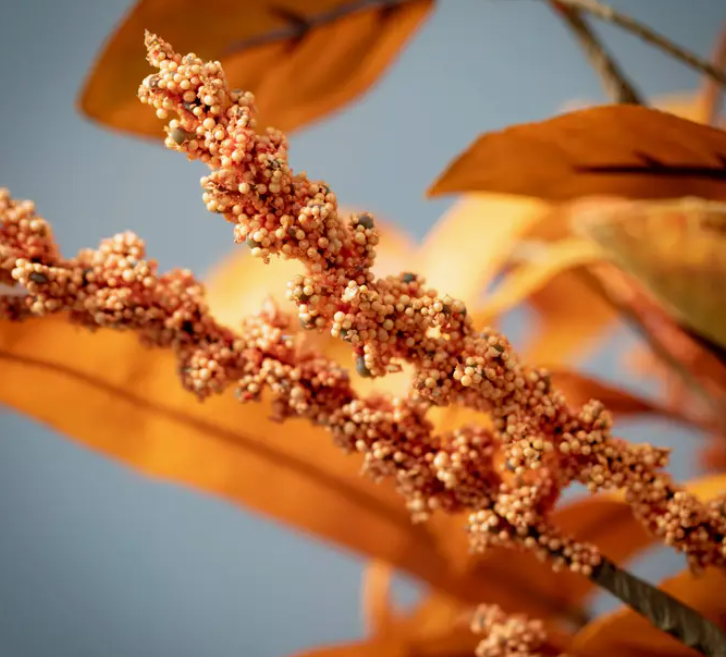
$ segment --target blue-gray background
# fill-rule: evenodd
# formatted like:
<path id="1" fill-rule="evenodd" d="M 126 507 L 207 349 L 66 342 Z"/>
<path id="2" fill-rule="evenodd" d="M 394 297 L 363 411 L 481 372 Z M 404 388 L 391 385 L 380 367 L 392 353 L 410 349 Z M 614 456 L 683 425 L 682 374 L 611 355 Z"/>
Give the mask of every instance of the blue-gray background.
<path id="1" fill-rule="evenodd" d="M 362 636 L 358 599 L 362 560 L 211 497 L 144 478 L 9 412 L 0 416 L 0 657 L 232 657 L 279 657 L 302 648 Z M 432 17 L 385 79 L 366 98 L 333 118 L 296 135 L 292 141 L 292 164 L 330 182 L 345 205 L 365 206 L 399 222 L 420 239 L 451 200 L 425 201 L 422 192 L 446 162 L 482 131 L 546 117 L 572 98 L 603 100 L 599 85 L 567 32 L 542 6 L 531 0 L 442 0 Z M 142 233 L 163 268 L 178 264 L 202 272 L 231 248 L 229 226 L 210 218 L 199 199 L 198 169 L 157 146 L 108 133 L 81 118 L 73 108 L 80 83 L 104 40 L 131 4 L 129 0 L 2 0 L 0 7 L 0 183 L 18 197 L 35 199 L 67 254 L 126 228 Z M 719 0 L 622 0 L 613 3 L 705 56 L 726 16 L 726 4 Z M 612 28 L 600 30 L 647 95 L 695 88 L 701 80 L 691 71 Z M 693 474 L 694 436 L 657 424 L 632 429 L 628 435 L 676 446 L 673 470 L 680 478 Z M 587 367 L 607 377 L 618 378 L 618 366 L 612 355 L 630 340 L 622 330 Z M 653 578 L 678 568 L 682 562 L 668 553 L 659 556 L 637 570 Z M 401 581 L 397 590 L 410 600 L 415 593 L 413 584 Z"/>

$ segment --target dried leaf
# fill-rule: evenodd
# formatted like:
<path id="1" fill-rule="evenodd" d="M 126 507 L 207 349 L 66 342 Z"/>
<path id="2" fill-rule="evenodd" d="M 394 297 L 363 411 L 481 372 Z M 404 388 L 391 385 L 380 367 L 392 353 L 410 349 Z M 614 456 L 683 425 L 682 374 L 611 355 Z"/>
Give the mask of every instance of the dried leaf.
<path id="1" fill-rule="evenodd" d="M 542 287 L 531 294 L 527 300 L 529 307 L 533 310 L 538 321 L 524 338 L 519 350 L 524 360 L 548 366 L 562 365 L 580 360 L 603 340 L 618 318 L 617 312 L 589 283 L 589 278 L 584 268 L 558 273 Z"/>
<path id="2" fill-rule="evenodd" d="M 637 106 L 618 105 L 592 108 L 561 115 L 542 122 L 511 127 L 499 132 L 484 134 L 450 165 L 429 191 L 430 196 L 460 192 L 485 192 L 522 195 L 549 201 L 565 201 L 589 195 L 609 195 L 627 198 L 671 198 L 694 196 L 710 199 L 726 199 L 726 133 L 715 128 L 697 124 L 664 112 Z"/>
<path id="3" fill-rule="evenodd" d="M 577 602 L 560 594 L 560 582 L 544 563 L 506 552 L 492 553 L 469 568 L 457 562 L 466 562 L 466 541 L 463 518 L 439 515 L 423 525 L 413 525 L 401 500 L 390 485 L 376 485 L 359 475 L 360 460 L 340 452 L 324 432 L 298 420 L 282 426 L 269 420 L 267 403 L 241 405 L 230 395 L 222 395 L 198 404 L 179 385 L 171 353 L 143 349 L 132 334 L 102 330 L 91 333 L 68 324 L 65 317 L 56 316 L 18 323 L 0 322 L 0 401 L 68 436 L 152 476 L 177 482 L 216 494 L 358 552 L 388 562 L 461 599 L 472 601 L 492 599 L 507 607 L 545 616 Z M 624 507 L 618 522 L 631 523 L 629 510 Z"/>
<path id="4" fill-rule="evenodd" d="M 93 334 L 68 324 L 64 317 L 49 317 L 20 324 L 0 322 L 0 401 L 81 442 L 151 475 L 214 493 L 371 557 L 380 558 L 459 596 L 474 598 L 487 581 L 484 570 L 480 581 L 464 581 L 443 558 L 441 546 L 451 533 L 459 531 L 463 520 L 443 515 L 424 525 L 413 525 L 402 501 L 389 485 L 376 485 L 359 475 L 360 461 L 337 450 L 325 432 L 299 420 L 283 426 L 268 420 L 269 404 L 240 405 L 232 395 L 217 396 L 199 404 L 178 383 L 173 356 L 165 351 L 150 351 L 142 348 L 132 334 L 101 330 Z"/>
<path id="5" fill-rule="evenodd" d="M 145 29 L 161 33 L 183 52 L 194 51 L 206 60 L 221 61 L 230 85 L 255 93 L 260 114 L 259 127 L 273 126 L 288 133 L 341 108 L 368 90 L 385 72 L 434 7 L 433 0 L 410 0 L 396 3 L 372 2 L 363 3 L 352 0 L 303 0 L 236 2 L 209 0 L 202 10 L 196 0 L 140 0 L 109 39 L 85 84 L 80 100 L 80 108 L 84 114 L 112 128 L 139 135 L 159 137 L 162 123 L 136 100 L 137 83 L 150 72 L 144 64 L 142 35 Z M 128 56 L 136 51 L 139 57 Z"/>
<path id="6" fill-rule="evenodd" d="M 392 608 L 390 597 L 391 587 L 394 571 L 391 565 L 382 561 L 375 560 L 367 563 L 363 576 L 361 602 L 364 628 L 369 635 L 382 635 L 390 632 L 395 622 L 396 613 Z"/>
<path id="7" fill-rule="evenodd" d="M 419 269 L 434 288 L 452 293 L 466 302 L 479 326 L 492 323 L 495 317 L 493 313 L 478 313 L 483 301 L 481 296 L 521 248 L 522 243 L 552 243 L 567 237 L 571 232 L 569 215 L 540 201 L 513 196 L 489 194 L 471 194 L 464 197 L 453 206 L 427 235 L 417 262 Z M 523 357 L 530 361 L 557 364 L 564 363 L 603 334 L 606 327 L 616 316 L 611 306 L 580 280 L 579 272 L 569 270 L 554 274 L 554 278 L 542 282 L 543 287 L 528 295 L 526 301 L 535 309 L 540 323 L 535 336 L 527 336 L 527 344 L 520 349 Z M 500 312 L 523 299 L 503 297 L 505 304 Z M 454 250 L 457 258 L 450 257 Z"/>
<path id="8" fill-rule="evenodd" d="M 569 237 L 554 243 L 540 243 L 532 245 L 525 264 L 522 264 L 509 273 L 492 294 L 484 302 L 484 308 L 476 314 L 477 321 L 486 321 L 486 317 L 495 317 L 509 310 L 528 298 L 548 283 L 559 273 L 572 270 L 594 262 L 599 262 L 604 258 L 601 249 L 587 240 L 576 237 Z"/>
<path id="9" fill-rule="evenodd" d="M 0 401 L 70 437 L 154 477 L 181 483 L 225 498 L 373 558 L 383 560 L 466 602 L 498 602 L 502 607 L 542 616 L 571 611 L 591 588 L 590 582 L 571 573 L 557 574 L 531 556 L 497 549 L 483 556 L 467 557 L 464 518 L 437 514 L 426 524 L 413 525 L 401 500 L 389 484 L 377 485 L 358 475 L 360 460 L 337 451 L 326 433 L 300 420 L 281 425 L 269 421 L 267 403 L 241 405 L 230 395 L 222 395 L 198 404 L 179 385 L 171 353 L 143 349 L 132 334 L 103 330 L 92 333 L 68 324 L 64 316 L 51 316 L 22 323 L 0 322 Z M 570 518 L 581 531 L 590 531 L 613 559 L 624 559 L 651 544 L 651 539 L 640 535 L 628 506 L 607 500 L 604 517 L 598 513 L 604 502 L 592 498 L 563 508 L 556 517 Z"/>
<path id="10" fill-rule="evenodd" d="M 565 394 L 569 404 L 576 406 L 581 406 L 593 399 L 601 401 L 616 418 L 641 415 L 660 415 L 668 417 L 678 418 L 672 411 L 655 401 L 646 399 L 622 389 L 610 385 L 595 378 L 589 377 L 579 372 L 562 368 L 550 368 L 550 375 L 553 385 Z"/>
<path id="11" fill-rule="evenodd" d="M 273 298 L 284 312 L 295 314 L 297 310 L 293 302 L 286 299 L 285 294 L 287 283 L 299 274 L 304 273 L 304 266 L 298 261 L 275 258 L 270 264 L 266 264 L 259 258 L 252 257 L 246 248 L 236 245 L 232 252 L 214 266 L 205 278 L 206 300 L 216 319 L 226 325 L 235 329 L 245 316 L 258 312 L 266 298 Z M 411 237 L 391 223 L 376 217 L 376 224 L 381 236 L 381 241 L 376 250 L 376 258 L 373 268 L 374 273 L 379 276 L 395 274 L 412 261 L 416 245 Z M 339 213 L 344 216 L 356 213 L 355 209 L 341 208 Z"/>
<path id="12" fill-rule="evenodd" d="M 400 616 L 386 635 L 373 636 L 366 640 L 305 652 L 303 657 L 366 657 L 374 655 L 402 657 L 472 657 L 479 639 L 469 628 L 474 606 L 467 606 L 434 592 L 428 595 L 411 611 Z M 548 629 L 549 644 L 545 648 L 547 654 L 560 654 L 572 638 L 551 625 Z"/>
<path id="13" fill-rule="evenodd" d="M 612 265 L 593 266 L 589 271 L 598 281 L 604 292 L 639 328 L 657 357 L 680 376 L 691 391 L 696 394 L 711 407 L 711 411 L 718 416 L 722 413 L 726 399 L 726 367 L 720 359 L 693 339 L 678 325 L 637 281 Z M 680 410 L 687 411 L 691 410 L 686 406 Z"/>
<path id="14" fill-rule="evenodd" d="M 597 619 L 576 635 L 569 653 L 583 657 L 609 657 L 613 655 L 620 657 L 642 657 L 653 655 L 664 657 L 692 657 L 695 653 L 679 641 L 654 627 L 651 623 L 628 606 Z M 664 581 L 659 588 L 691 607 L 722 628 L 726 630 L 726 598 L 724 591 L 726 584 L 726 573 L 720 569 L 709 569 L 700 577 L 694 577 L 688 570 Z"/>
<path id="15" fill-rule="evenodd" d="M 625 202 L 579 216 L 578 229 L 602 247 L 612 260 L 644 285 L 677 319 L 696 332 L 726 349 L 726 306 L 723 302 L 724 289 L 726 289 L 726 204 L 711 203 L 696 199 L 686 199 L 678 201 L 657 203 L 649 202 Z"/>
<path id="16" fill-rule="evenodd" d="M 536 200 L 494 195 L 472 194 L 458 201 L 437 223 L 427 235 L 416 259 L 416 271 L 425 276 L 428 284 L 465 302 L 471 311 L 480 306 L 483 293 L 495 277 L 520 238 L 540 223 L 547 213 L 548 206 Z"/>
<path id="17" fill-rule="evenodd" d="M 396 637 L 383 637 L 374 639 L 360 641 L 314 649 L 297 654 L 293 657 L 416 657 L 409 652 L 406 645 Z"/>

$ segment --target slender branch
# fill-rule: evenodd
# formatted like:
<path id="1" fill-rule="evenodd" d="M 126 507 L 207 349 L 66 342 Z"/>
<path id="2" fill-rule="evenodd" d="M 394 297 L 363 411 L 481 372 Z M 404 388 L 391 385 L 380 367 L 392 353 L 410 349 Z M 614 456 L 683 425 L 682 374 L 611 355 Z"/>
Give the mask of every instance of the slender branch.
<path id="1" fill-rule="evenodd" d="M 594 583 L 607 590 L 644 617 L 657 628 L 669 634 L 687 646 L 692 648 L 709 657 L 726 657 L 726 634 L 697 611 L 663 591 L 620 568 L 610 560 L 604 559 L 601 564 L 590 577 Z"/>
<path id="2" fill-rule="evenodd" d="M 614 267 L 607 272 L 609 279 L 607 283 L 600 277 L 585 269 L 579 271 L 578 273 L 582 281 L 601 296 L 603 300 L 610 304 L 627 323 L 646 342 L 657 358 L 680 375 L 681 377 L 699 397 L 712 413 L 719 431 L 725 429 L 721 405 L 693 374 L 676 359 L 644 324 L 642 318 L 626 303 L 621 302 L 612 288 L 612 277 L 617 271 L 621 277 L 625 275 Z"/>
<path id="3" fill-rule="evenodd" d="M 702 101 L 705 120 L 711 125 L 716 125 L 720 114 L 722 99 L 722 91 L 716 82 L 711 78 L 707 77 L 704 82 L 702 93 Z M 725 22 L 717 39 L 711 61 L 714 68 L 720 71 L 726 71 L 726 24 Z"/>
<path id="4" fill-rule="evenodd" d="M 575 9 L 587 12 L 600 19 L 614 24 L 623 29 L 634 34 L 650 44 L 659 48 L 688 66 L 703 73 L 722 86 L 726 86 L 726 74 L 712 64 L 693 53 L 676 44 L 664 36 L 656 32 L 646 25 L 596 0 L 556 0 L 560 4 Z"/>
<path id="5" fill-rule="evenodd" d="M 558 0 L 550 0 L 550 5 L 555 12 L 573 32 L 591 65 L 598 75 L 605 91 L 608 96 L 614 103 L 644 105 L 642 98 L 627 78 L 625 74 L 583 17 L 580 10 L 567 6 Z"/>
<path id="6" fill-rule="evenodd" d="M 268 32 L 235 42 L 226 48 L 225 54 L 232 53 L 278 41 L 283 41 L 289 39 L 300 39 L 311 30 L 320 26 L 331 23 L 356 13 L 374 9 L 392 9 L 413 0 L 352 0 L 350 3 L 335 7 L 327 11 L 311 16 L 296 12 L 284 7 L 272 4 L 266 10 L 277 19 L 286 24 L 282 27 Z"/>

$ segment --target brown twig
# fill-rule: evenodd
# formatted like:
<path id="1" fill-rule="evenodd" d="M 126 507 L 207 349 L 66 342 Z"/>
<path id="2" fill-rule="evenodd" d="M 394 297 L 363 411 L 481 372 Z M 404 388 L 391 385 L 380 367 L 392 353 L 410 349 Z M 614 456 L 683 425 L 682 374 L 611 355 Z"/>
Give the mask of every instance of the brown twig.
<path id="1" fill-rule="evenodd" d="M 602 563 L 589 578 L 594 582 L 614 595 L 647 619 L 657 628 L 669 634 L 687 646 L 692 648 L 709 657 L 726 657 L 726 634 L 714 624 L 695 610 L 665 592 L 624 570 L 607 559 L 603 559 Z"/>
<path id="2" fill-rule="evenodd" d="M 312 16 L 290 10 L 291 9 L 273 4 L 268 7 L 267 11 L 276 18 L 286 24 L 284 26 L 266 33 L 235 42 L 226 48 L 225 54 L 236 52 L 273 42 L 291 39 L 300 39 L 308 32 L 317 27 L 334 22 L 350 15 L 363 11 L 375 9 L 390 10 L 413 0 L 352 0 L 351 2 Z"/>
<path id="3" fill-rule="evenodd" d="M 688 66 L 703 73 L 719 85 L 726 86 L 726 74 L 712 64 L 671 41 L 671 40 L 656 32 L 646 25 L 596 0 L 556 0 L 560 4 L 578 10 L 585 11 L 600 19 L 611 23 L 639 37 L 645 41 L 659 48 Z"/>
<path id="4" fill-rule="evenodd" d="M 582 281 L 603 299 L 607 303 L 611 305 L 631 328 L 643 339 L 658 359 L 681 376 L 691 389 L 711 411 L 717 423 L 716 427 L 706 426 L 695 417 L 689 419 L 694 425 L 698 425 L 703 431 L 712 429 L 725 430 L 721 418 L 721 405 L 696 377 L 675 358 L 648 327 L 644 325 L 642 317 L 634 311 L 632 307 L 618 298 L 617 290 L 622 288 L 623 282 L 618 283 L 613 277 L 620 277 L 622 282 L 626 277 L 624 273 L 611 265 L 606 266 L 600 266 L 600 276 L 586 269 L 579 270 L 578 274 Z"/>
<path id="5" fill-rule="evenodd" d="M 591 65 L 598 75 L 605 91 L 613 103 L 645 105 L 642 99 L 617 63 L 583 17 L 580 10 L 567 6 L 558 0 L 550 0 L 550 5 L 555 12 L 573 32 Z"/>
<path id="6" fill-rule="evenodd" d="M 720 114 L 722 101 L 722 91 L 717 83 L 710 77 L 706 77 L 703 84 L 701 101 L 706 122 L 711 125 L 716 125 Z M 726 71 L 726 23 L 725 23 L 716 41 L 711 60 L 713 67 L 720 71 Z"/>

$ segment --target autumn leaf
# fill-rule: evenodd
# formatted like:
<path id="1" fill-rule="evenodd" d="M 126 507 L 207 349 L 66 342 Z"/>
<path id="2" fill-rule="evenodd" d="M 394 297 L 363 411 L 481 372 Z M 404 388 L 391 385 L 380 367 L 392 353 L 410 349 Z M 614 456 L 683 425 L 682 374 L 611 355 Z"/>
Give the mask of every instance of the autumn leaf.
<path id="1" fill-rule="evenodd" d="M 608 410 L 618 419 L 625 417 L 658 415 L 675 419 L 682 419 L 672 410 L 652 400 L 646 399 L 619 387 L 614 387 L 596 378 L 586 376 L 579 372 L 562 368 L 550 368 L 551 383 L 559 390 L 564 393 L 569 403 L 574 406 L 581 406 L 594 399 L 603 403 Z"/>
<path id="2" fill-rule="evenodd" d="M 415 270 L 425 277 L 430 286 L 447 291 L 465 302 L 471 311 L 481 307 L 483 293 L 495 278 L 522 236 L 529 234 L 545 215 L 548 209 L 547 205 L 537 200 L 489 194 L 471 194 L 461 199 L 439 219 L 434 227 L 429 231 L 416 255 Z"/>
<path id="3" fill-rule="evenodd" d="M 298 657 L 367 657 L 375 655 L 402 657 L 472 657 L 479 639 L 469 628 L 475 605 L 467 605 L 436 592 L 428 594 L 409 611 L 394 613 L 390 610 L 385 632 L 370 632 L 368 637 L 362 640 L 307 651 Z M 553 625 L 548 628 L 548 650 L 553 654 L 560 654 L 571 638 Z M 385 566 L 373 563 L 370 568 L 375 578 L 383 574 Z"/>
<path id="4" fill-rule="evenodd" d="M 620 657 L 692 657 L 695 652 L 668 634 L 657 629 L 647 620 L 629 607 L 625 607 L 597 619 L 584 628 L 574 639 L 568 652 L 579 657 L 609 657 L 613 655 Z M 691 607 L 722 628 L 726 629 L 726 573 L 721 569 L 713 568 L 707 570 L 702 576 L 697 577 L 686 571 L 664 581 L 660 586 L 662 590 Z"/>
<path id="5" fill-rule="evenodd" d="M 538 321 L 537 331 L 529 333 L 520 347 L 523 357 L 530 361 L 551 364 L 564 364 L 600 337 L 616 316 L 614 309 L 581 281 L 579 273 L 564 266 L 560 274 L 540 275 L 541 287 L 525 285 L 504 285 L 495 300 L 483 298 L 483 293 L 511 264 L 521 250 L 522 243 L 533 243 L 544 247 L 571 234 L 569 216 L 548 204 L 535 199 L 506 195 L 473 193 L 464 196 L 445 213 L 425 238 L 417 257 L 417 268 L 432 286 L 442 290 L 455 290 L 455 295 L 465 301 L 479 327 L 494 323 L 501 314 L 519 304 L 527 302 L 536 314 Z M 448 257 L 454 248 L 461 257 Z M 593 251 L 589 245 L 585 245 L 586 250 Z"/>
<path id="6" fill-rule="evenodd" d="M 639 328 L 654 356 L 661 363 L 674 371 L 693 396 L 689 395 L 689 399 L 697 397 L 710 408 L 715 420 L 721 415 L 726 401 L 726 365 L 719 357 L 684 330 L 638 282 L 613 266 L 601 267 L 592 268 L 591 273 L 598 281 L 604 292 L 618 307 L 622 308 Z M 691 413 L 694 405 L 685 399 L 680 411 Z"/>
<path id="7" fill-rule="evenodd" d="M 590 581 L 570 573 L 555 574 L 531 555 L 495 550 L 483 556 L 468 556 L 463 518 L 438 514 L 426 524 L 413 524 L 400 498 L 389 484 L 377 485 L 358 475 L 360 461 L 339 451 L 324 431 L 299 420 L 283 426 L 268 420 L 270 409 L 267 403 L 240 405 L 232 395 L 221 395 L 197 404 L 179 384 L 171 352 L 141 348 L 134 335 L 103 329 L 92 333 L 69 324 L 64 316 L 52 316 L 21 323 L 0 322 L 0 360 L 4 374 L 0 381 L 0 401 L 75 440 L 150 475 L 218 495 L 364 555 L 387 562 L 460 599 L 470 601 L 495 601 L 505 608 L 541 615 L 568 614 L 592 588 Z M 641 532 L 628 507 L 592 498 L 568 505 L 557 513 L 578 518 L 578 531 L 589 532 L 613 559 L 623 560 L 651 544 L 651 539 Z M 623 542 L 623 535 L 636 538 Z"/>
<path id="8" fill-rule="evenodd" d="M 221 61 L 230 85 L 254 93 L 260 113 L 259 128 L 270 126 L 288 132 L 309 124 L 346 105 L 368 90 L 386 71 L 432 10 L 434 0 L 411 0 L 395 3 L 352 0 L 258 0 L 254 2 L 209 0 L 202 9 L 196 0 L 141 0 L 133 8 L 110 38 L 89 75 L 80 98 L 80 109 L 87 116 L 111 128 L 138 135 L 158 137 L 162 132 L 162 122 L 135 100 L 138 83 L 150 72 L 143 58 L 143 44 L 140 38 L 145 29 L 162 33 L 183 51 L 194 51 L 206 60 Z"/>
<path id="9" fill-rule="evenodd" d="M 484 134 L 451 164 L 428 191 L 430 196 L 459 192 L 485 192 L 522 195 L 552 202 L 560 202 L 591 195 L 641 199 L 673 198 L 695 196 L 713 200 L 726 198 L 726 133 L 718 129 L 698 124 L 661 111 L 637 106 L 616 105 L 597 107 L 569 113 L 540 122 L 511 127 L 499 132 Z"/>
<path id="10" fill-rule="evenodd" d="M 603 251 L 596 245 L 582 238 L 570 237 L 555 243 L 544 243 L 531 245 L 526 264 L 517 268 L 507 276 L 494 292 L 484 302 L 484 309 L 480 311 L 481 316 L 495 316 L 507 311 L 545 285 L 558 273 L 582 267 L 593 262 L 600 262 L 603 258 Z"/>
<path id="11" fill-rule="evenodd" d="M 627 202 L 611 205 L 602 210 L 591 211 L 577 221 L 578 230 L 599 245 L 617 265 L 640 281 L 676 319 L 698 333 L 726 349 L 726 307 L 722 301 L 726 287 L 726 205 L 706 202 L 698 199 L 685 199 L 671 202 Z"/>
<path id="12" fill-rule="evenodd" d="M 590 282 L 586 268 L 576 268 L 571 270 L 552 271 L 549 279 L 542 277 L 539 284 L 527 293 L 526 299 L 510 297 L 505 307 L 525 302 L 535 316 L 536 324 L 519 345 L 519 352 L 525 360 L 550 365 L 560 365 L 578 360 L 602 340 L 617 317 L 617 311 Z M 496 263 L 500 271 L 515 261 L 521 243 L 553 243 L 570 236 L 573 228 L 573 212 L 566 206 L 549 204 L 528 197 L 480 193 L 466 194 L 452 209 L 453 214 L 457 208 L 468 209 L 471 197 L 482 210 L 476 214 L 470 213 L 467 229 L 477 237 L 482 234 L 488 245 L 499 246 L 501 254 Z M 688 92 L 653 98 L 652 105 L 656 108 L 696 122 L 706 123 L 709 117 L 706 108 L 709 103 L 698 93 Z M 524 227 L 509 218 L 536 203 L 539 211 Z M 612 198 L 588 199 L 591 208 L 613 202 Z M 568 111 L 589 107 L 586 101 L 569 103 Z M 517 278 L 521 277 L 519 262 L 511 272 Z M 506 241 L 500 238 L 501 233 L 510 230 L 511 238 Z M 491 239 L 488 238 L 480 224 L 491 228 Z M 491 199 L 490 209 L 486 210 Z"/>
<path id="13" fill-rule="evenodd" d="M 92 333 L 70 325 L 64 316 L 53 316 L 21 323 L 0 322 L 0 401 L 74 439 L 154 477 L 178 482 L 219 495 L 361 553 L 385 560 L 443 589 L 473 600 L 488 583 L 486 569 L 468 579 L 456 572 L 445 547 L 451 534 L 461 532 L 462 519 L 443 515 L 426 524 L 413 524 L 401 499 L 390 485 L 377 485 L 359 476 L 360 460 L 337 449 L 324 431 L 300 420 L 284 426 L 269 420 L 269 403 L 242 405 L 229 393 L 197 403 L 178 381 L 173 355 L 168 351 L 144 349 L 133 334 L 103 330 Z M 549 607 L 549 602 L 542 598 L 535 605 Z"/>
<path id="14" fill-rule="evenodd" d="M 390 632 L 394 624 L 396 615 L 392 607 L 390 597 L 392 581 L 395 571 L 389 563 L 373 559 L 366 564 L 362 580 L 361 604 L 363 625 L 369 635 L 382 635 Z"/>
<path id="15" fill-rule="evenodd" d="M 513 263 L 496 289 L 483 303 L 483 309 L 477 312 L 476 321 L 480 324 L 489 324 L 496 317 L 526 301 L 535 312 L 538 320 L 535 326 L 525 337 L 519 351 L 525 360 L 546 365 L 561 365 L 601 338 L 606 328 L 616 317 L 615 311 L 587 282 L 585 265 L 603 260 L 603 252 L 580 238 L 566 237 L 556 240 L 554 235 L 567 235 L 564 211 L 560 212 L 551 223 L 559 228 L 551 229 L 547 239 L 522 240 L 513 246 L 508 262 Z M 546 231 L 537 227 L 528 234 L 534 237 L 546 235 Z"/>

